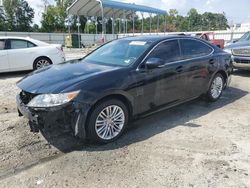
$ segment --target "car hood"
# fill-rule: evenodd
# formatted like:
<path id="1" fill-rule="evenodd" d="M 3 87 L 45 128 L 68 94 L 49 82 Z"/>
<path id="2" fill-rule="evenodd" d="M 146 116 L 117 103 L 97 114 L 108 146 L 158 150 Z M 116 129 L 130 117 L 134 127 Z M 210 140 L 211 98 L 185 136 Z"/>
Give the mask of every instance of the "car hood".
<path id="1" fill-rule="evenodd" d="M 249 41 L 245 41 L 243 42 L 237 42 L 229 44 L 225 46 L 225 49 L 231 49 L 245 47 L 249 47 L 250 49 L 250 42 Z"/>
<path id="2" fill-rule="evenodd" d="M 36 94 L 49 93 L 58 93 L 62 92 L 68 88 L 81 82 L 86 81 L 91 78 L 95 76 L 119 69 L 121 67 L 116 67 L 97 64 L 84 62 L 85 61 L 76 60 L 72 61 L 69 61 L 61 64 L 55 65 L 50 66 L 33 72 L 29 74 L 19 81 L 17 82 L 17 86 L 24 91 Z"/>

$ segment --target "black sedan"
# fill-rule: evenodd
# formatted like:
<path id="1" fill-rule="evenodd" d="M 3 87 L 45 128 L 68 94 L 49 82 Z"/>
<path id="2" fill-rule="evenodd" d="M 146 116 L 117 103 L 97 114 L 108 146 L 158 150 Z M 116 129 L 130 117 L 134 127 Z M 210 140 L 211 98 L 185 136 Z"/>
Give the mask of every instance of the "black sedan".
<path id="1" fill-rule="evenodd" d="M 105 143 L 113 141 L 121 135 L 129 122 L 134 119 L 155 111 L 168 108 L 196 98 L 205 95 L 209 101 L 215 101 L 219 99 L 225 87 L 229 81 L 232 68 L 230 55 L 213 45 L 201 39 L 185 36 L 170 36 L 158 37 L 149 36 L 147 37 L 131 37 L 113 41 L 102 46 L 82 59 L 63 63 L 58 65 L 53 65 L 31 73 L 18 82 L 17 85 L 22 91 L 17 96 L 17 103 L 19 114 L 27 117 L 32 131 L 37 131 L 57 124 L 61 125 L 65 128 L 70 129 L 74 135 L 82 139 L 88 139 L 97 142 L 101 142 Z"/>

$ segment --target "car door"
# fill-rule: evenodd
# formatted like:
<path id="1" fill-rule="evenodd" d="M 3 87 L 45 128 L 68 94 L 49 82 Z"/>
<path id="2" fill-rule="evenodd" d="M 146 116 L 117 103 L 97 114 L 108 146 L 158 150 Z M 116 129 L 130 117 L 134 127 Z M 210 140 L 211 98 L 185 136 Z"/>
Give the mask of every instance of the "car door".
<path id="1" fill-rule="evenodd" d="M 169 40 L 159 43 L 147 57 L 138 69 L 136 73 L 136 77 L 138 85 L 137 86 L 137 91 L 140 95 L 137 100 L 138 106 L 138 111 L 152 110 L 162 105 L 173 103 L 183 98 L 185 91 L 182 89 L 185 84 L 185 80 L 182 75 L 182 65 L 179 61 L 180 57 L 180 51 L 179 44 L 178 40 Z M 157 58 L 162 59 L 165 63 L 164 65 L 158 68 L 152 69 L 148 69 L 145 65 L 146 61 L 151 58 Z"/>
<path id="2" fill-rule="evenodd" d="M 16 39 L 9 39 L 7 42 L 10 68 L 12 71 L 23 70 L 28 70 L 33 68 L 33 55 L 34 55 L 31 49 L 31 47 L 32 47 L 36 46 L 32 43 L 26 40 Z"/>
<path id="3" fill-rule="evenodd" d="M 180 43 L 183 65 L 184 67 L 185 65 L 185 72 L 184 76 L 186 81 L 186 94 L 185 98 L 190 98 L 198 96 L 203 93 L 204 93 L 209 83 L 210 75 L 210 68 L 215 65 L 217 60 L 213 55 L 213 51 L 214 51 L 212 47 L 204 42 L 199 40 L 188 38 L 190 39 L 180 39 Z"/>
<path id="4" fill-rule="evenodd" d="M 5 48 L 5 41 L 4 39 L 0 39 L 0 72 L 5 72 L 9 71 L 10 68 L 9 63 L 7 50 Z"/>

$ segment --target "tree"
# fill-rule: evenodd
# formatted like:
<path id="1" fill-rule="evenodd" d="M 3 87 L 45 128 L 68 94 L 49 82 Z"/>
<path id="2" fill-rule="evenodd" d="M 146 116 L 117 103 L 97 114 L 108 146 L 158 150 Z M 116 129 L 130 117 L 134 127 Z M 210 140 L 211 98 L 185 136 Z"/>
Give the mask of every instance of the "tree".
<path id="1" fill-rule="evenodd" d="M 75 1 L 73 0 L 55 0 L 55 5 L 47 5 L 47 1 L 45 0 L 44 0 L 45 7 L 46 7 L 45 11 L 42 16 L 41 25 L 41 30 L 45 32 L 66 32 L 68 28 L 66 27 L 70 26 L 71 27 L 71 31 L 76 32 L 77 32 L 78 29 L 77 24 L 78 20 L 77 16 L 68 16 L 67 13 L 67 8 Z M 81 26 L 80 27 L 81 32 L 84 32 L 87 19 L 83 16 L 80 16 L 80 17 L 79 21 Z"/>
<path id="2" fill-rule="evenodd" d="M 0 31 L 4 31 L 5 29 L 5 16 L 4 11 L 2 7 L 0 7 Z"/>
<path id="3" fill-rule="evenodd" d="M 29 5 L 26 0 L 4 0 L 3 2 L 7 24 L 7 30 L 14 31 L 31 31 L 32 29 L 31 25 L 33 22 L 34 15 L 34 11 Z"/>

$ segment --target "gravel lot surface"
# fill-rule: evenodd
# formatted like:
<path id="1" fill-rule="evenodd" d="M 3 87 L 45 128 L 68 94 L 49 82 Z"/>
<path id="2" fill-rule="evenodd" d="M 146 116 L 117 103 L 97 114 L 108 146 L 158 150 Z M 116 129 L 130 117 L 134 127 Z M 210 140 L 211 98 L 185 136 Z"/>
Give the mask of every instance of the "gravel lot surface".
<path id="1" fill-rule="evenodd" d="M 105 145 L 93 145 L 86 143 L 80 143 L 68 134 L 57 130 L 35 134 L 30 132 L 26 119 L 17 115 L 15 101 L 15 96 L 18 91 L 14 83 L 27 73 L 18 73 L 0 74 L 0 176 L 0 187 L 105 187 L 235 187 L 250 187 L 250 76 L 250 72 L 244 71 L 237 71 L 232 78 L 231 88 L 226 89 L 221 99 L 214 103 L 208 103 L 200 99 L 160 112 L 132 123 L 123 136 L 116 142 Z"/>

